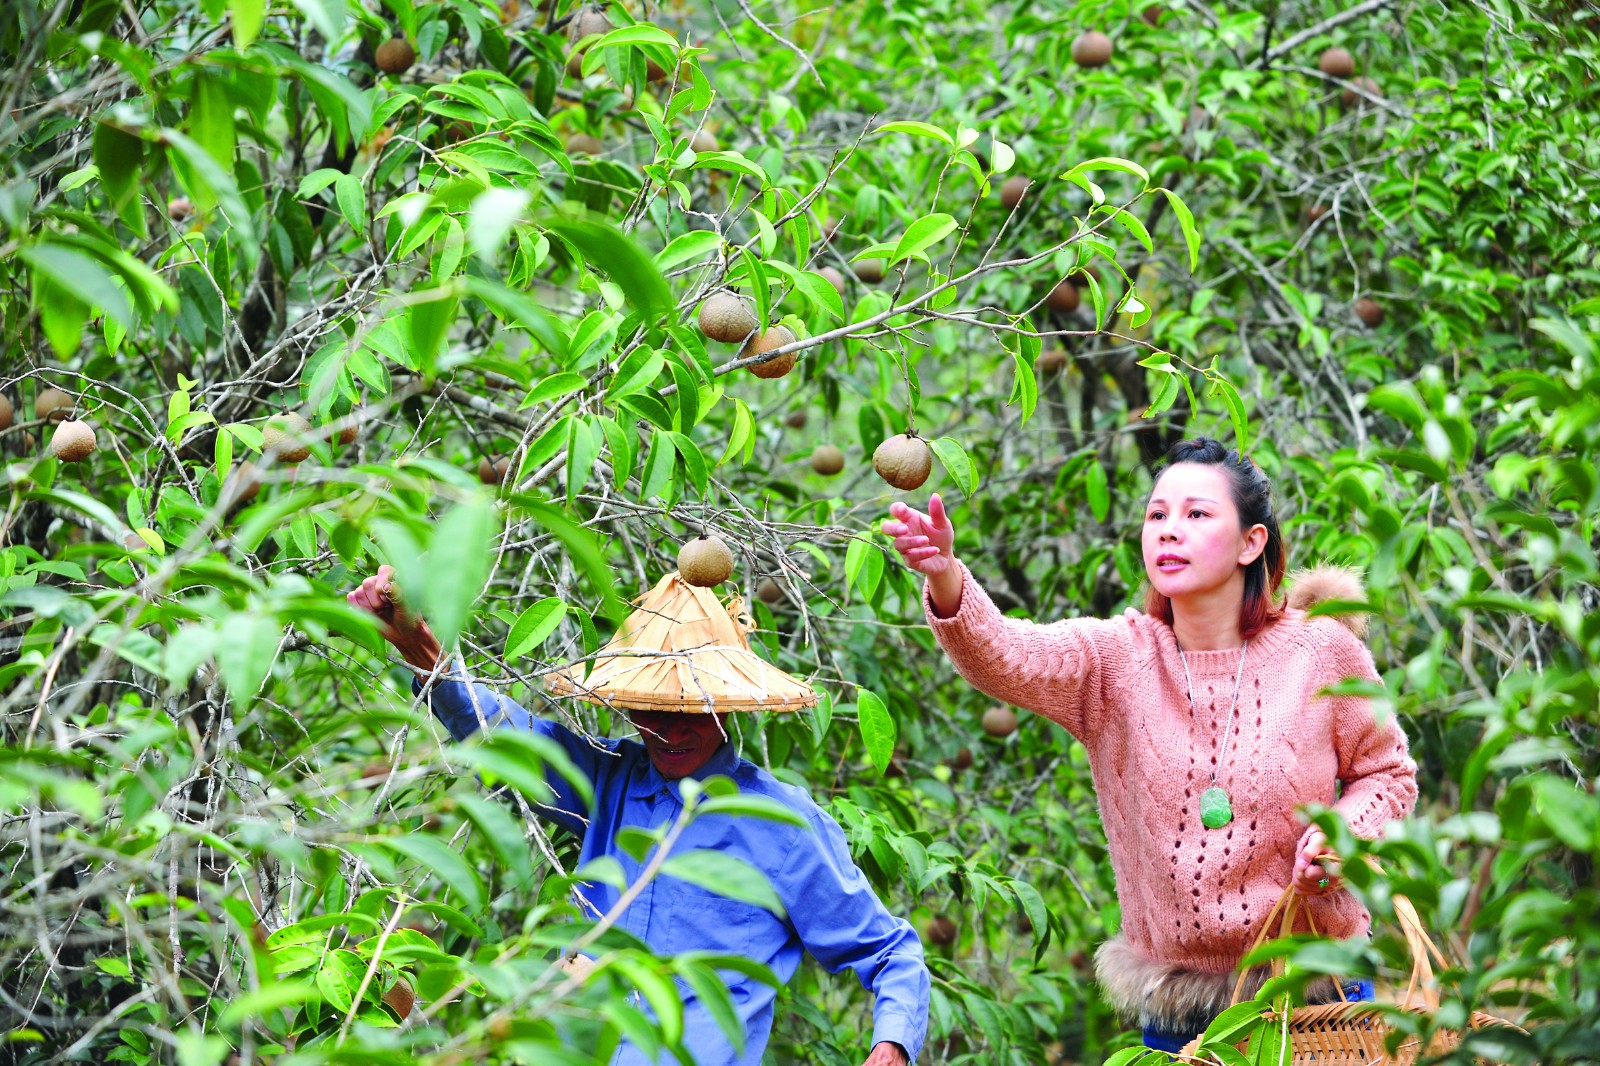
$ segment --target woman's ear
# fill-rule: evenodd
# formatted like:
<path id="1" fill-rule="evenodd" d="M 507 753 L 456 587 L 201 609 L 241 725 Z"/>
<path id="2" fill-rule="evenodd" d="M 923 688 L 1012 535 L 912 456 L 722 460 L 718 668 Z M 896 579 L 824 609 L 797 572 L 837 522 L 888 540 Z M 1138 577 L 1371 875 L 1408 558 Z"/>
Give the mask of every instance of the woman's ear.
<path id="1" fill-rule="evenodd" d="M 1268 531 L 1263 524 L 1257 523 L 1245 531 L 1242 549 L 1238 558 L 1238 565 L 1247 566 L 1260 557 L 1268 542 Z"/>

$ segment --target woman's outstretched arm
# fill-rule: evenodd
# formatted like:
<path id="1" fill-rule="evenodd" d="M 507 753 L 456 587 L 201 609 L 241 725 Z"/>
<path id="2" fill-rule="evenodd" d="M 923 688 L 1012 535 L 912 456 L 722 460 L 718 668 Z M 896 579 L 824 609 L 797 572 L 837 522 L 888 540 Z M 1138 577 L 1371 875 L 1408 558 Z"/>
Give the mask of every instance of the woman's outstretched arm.
<path id="1" fill-rule="evenodd" d="M 976 688 L 996 698 L 1049 717 L 1082 739 L 1094 730 L 1101 711 L 1114 699 L 1113 687 L 1132 661 L 1136 638 L 1134 621 L 1125 616 L 1113 619 L 1070 619 L 1044 624 L 1004 616 L 953 552 L 954 532 L 941 498 L 935 493 L 926 514 L 899 502 L 891 506 L 891 519 L 882 526 L 910 568 L 927 576 L 923 602 L 930 626 L 959 673 Z"/>

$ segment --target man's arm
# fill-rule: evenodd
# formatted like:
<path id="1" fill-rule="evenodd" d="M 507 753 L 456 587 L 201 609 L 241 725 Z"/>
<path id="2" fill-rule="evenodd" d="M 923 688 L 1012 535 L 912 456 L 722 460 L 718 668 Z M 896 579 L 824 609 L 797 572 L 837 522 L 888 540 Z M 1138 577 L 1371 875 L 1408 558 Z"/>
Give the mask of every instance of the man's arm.
<path id="1" fill-rule="evenodd" d="M 900 1066 L 919 1054 L 926 1036 L 931 982 L 920 940 L 910 923 L 890 915 L 853 859 L 841 828 L 827 813 L 813 807 L 809 820 L 815 832 L 800 832 L 780 871 L 770 873 L 803 947 L 832 973 L 852 968 L 863 985 L 875 994 L 873 1048 L 865 1066 Z"/>
<path id="2" fill-rule="evenodd" d="M 392 569 L 385 564 L 347 595 L 348 602 L 377 616 L 382 634 L 421 676 L 413 680 L 413 693 L 424 696 L 429 708 L 457 741 L 466 739 L 482 726 L 512 728 L 540 733 L 559 744 L 574 764 L 592 783 L 597 777 L 601 752 L 560 724 L 537 718 L 510 698 L 499 695 L 482 683 L 471 683 L 460 660 L 446 663 L 441 645 L 425 621 L 406 612 L 392 580 Z M 554 795 L 554 803 L 540 807 L 540 814 L 580 835 L 585 831 L 584 806 L 568 781 L 556 772 L 547 772 L 545 778 Z M 424 694 L 423 677 L 436 678 Z"/>

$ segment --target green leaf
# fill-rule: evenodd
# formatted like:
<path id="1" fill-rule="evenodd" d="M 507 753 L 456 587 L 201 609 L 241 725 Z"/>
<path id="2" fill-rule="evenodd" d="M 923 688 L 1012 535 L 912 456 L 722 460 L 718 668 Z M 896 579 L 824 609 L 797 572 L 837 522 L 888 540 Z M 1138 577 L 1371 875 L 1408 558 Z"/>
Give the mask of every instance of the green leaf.
<path id="1" fill-rule="evenodd" d="M 1149 418 L 1168 410 L 1175 401 L 1179 391 L 1182 377 L 1181 372 L 1169 370 L 1165 372 L 1157 372 L 1155 391 L 1150 403 L 1140 417 Z"/>
<path id="2" fill-rule="evenodd" d="M 599 268 L 621 287 L 628 299 L 645 317 L 648 325 L 672 313 L 674 303 L 670 289 L 654 262 L 642 252 L 634 242 L 609 225 L 588 219 L 556 219 L 545 224 L 547 228 L 577 248 L 591 267 Z"/>
<path id="3" fill-rule="evenodd" d="M 684 461 L 685 469 L 690 481 L 703 496 L 706 492 L 708 487 L 709 468 L 697 445 L 683 433 L 669 430 L 668 435 L 677 451 Z"/>
<path id="4" fill-rule="evenodd" d="M 897 244 L 889 262 L 889 266 L 917 255 L 957 229 L 957 221 L 948 214 L 936 213 L 919 218 L 908 228 Z"/>
<path id="5" fill-rule="evenodd" d="M 457 852 L 435 837 L 425 833 L 412 833 L 384 839 L 382 843 L 403 858 L 408 859 L 425 868 L 447 886 L 462 903 L 468 915 L 481 912 L 485 904 L 485 891 L 482 881 L 475 870 Z"/>
<path id="6" fill-rule="evenodd" d="M 721 976 L 710 966 L 679 956 L 673 960 L 673 967 L 694 993 L 700 1005 L 715 1020 L 737 1056 L 742 1058 L 748 1034 L 735 1006 L 727 985 Z"/>
<path id="7" fill-rule="evenodd" d="M 191 105 L 189 115 L 189 128 L 191 135 L 198 144 L 202 145 L 221 168 L 232 172 L 236 137 L 233 115 L 234 107 L 224 81 L 203 68 L 196 72 L 191 91 Z"/>
<path id="8" fill-rule="evenodd" d="M 594 535 L 545 501 L 522 495 L 516 495 L 509 498 L 512 504 L 559 539 L 602 598 L 602 607 L 607 617 L 619 623 L 626 612 L 616 592 L 613 572 L 597 542 Z"/>
<path id="9" fill-rule="evenodd" d="M 942 437 L 929 442 L 933 451 L 952 478 L 968 497 L 976 492 L 978 487 L 978 473 L 962 445 L 952 437 Z"/>
<path id="10" fill-rule="evenodd" d="M 519 410 L 540 404 L 569 394 L 582 388 L 587 384 L 587 380 L 583 375 L 573 372 L 562 372 L 546 378 L 534 387 L 518 406 Z"/>
<path id="11" fill-rule="evenodd" d="M 297 1006 L 307 1002 L 318 994 L 314 985 L 303 981 L 283 981 L 264 985 L 242 995 L 228 1004 L 217 1021 L 222 1027 L 232 1029 L 251 1019 L 268 1017 L 285 1007 Z"/>
<path id="12" fill-rule="evenodd" d="M 532 605 L 520 615 L 512 627 L 507 639 L 504 654 L 507 659 L 521 658 L 533 649 L 539 646 L 556 630 L 566 613 L 566 605 L 557 597 L 547 597 Z"/>
<path id="13" fill-rule="evenodd" d="M 657 44 L 676 50 L 679 44 L 673 36 L 655 25 L 647 23 L 640 23 L 612 30 L 599 38 L 590 46 L 597 49 L 620 45 Z"/>
<path id="14" fill-rule="evenodd" d="M 488 841 L 500 865 L 511 872 L 516 883 L 527 884 L 535 877 L 529 842 L 524 835 L 523 827 L 509 812 L 507 805 L 482 796 L 464 792 L 453 795 L 453 799 L 459 808 Z"/>
<path id="15" fill-rule="evenodd" d="M 1190 209 L 1176 193 L 1168 189 L 1162 189 L 1178 221 L 1188 249 L 1191 273 L 1198 269 L 1200 237 L 1196 221 Z"/>
<path id="16" fill-rule="evenodd" d="M 717 232 L 708 230 L 698 230 L 682 234 L 672 240 L 655 258 L 656 265 L 663 271 L 686 262 L 697 260 L 709 254 L 721 246 L 723 238 Z"/>
<path id="17" fill-rule="evenodd" d="M 219 628 L 216 653 L 217 663 L 226 684 L 236 699 L 247 702 L 252 701 L 259 692 L 268 674 L 283 632 L 274 619 L 251 613 L 240 612 L 227 615 Z"/>
<path id="18" fill-rule="evenodd" d="M 335 195 L 341 214 L 358 236 L 365 236 L 367 221 L 367 207 L 364 193 L 358 178 L 351 174 L 341 174 L 334 182 Z"/>
<path id="19" fill-rule="evenodd" d="M 885 772 L 892 757 L 897 734 L 895 723 L 882 699 L 871 691 L 863 688 L 859 690 L 857 698 L 858 726 L 869 757 L 880 774 Z"/>
<path id="20" fill-rule="evenodd" d="M 426 585 L 421 598 L 422 611 L 444 647 L 451 647 L 464 627 L 488 574 L 493 557 L 491 542 L 498 525 L 493 508 L 481 498 L 474 497 L 451 508 L 436 524 L 429 546 Z"/>
<path id="21" fill-rule="evenodd" d="M 160 132 L 164 140 L 176 150 L 194 184 L 190 192 L 200 207 L 215 203 L 231 227 L 231 231 L 247 262 L 253 264 L 259 251 L 259 242 L 250 210 L 242 197 L 231 173 L 216 162 L 210 153 L 186 135 L 168 127 Z"/>
<path id="22" fill-rule="evenodd" d="M 1153 252 L 1153 244 L 1151 236 L 1141 220 L 1127 210 L 1119 208 L 1114 208 L 1114 217 L 1123 227 L 1143 245 L 1148 252 Z"/>
<path id="23" fill-rule="evenodd" d="M 459 301 L 457 290 L 450 284 L 422 292 L 406 311 L 403 330 L 410 338 L 409 354 L 425 369 L 430 369 L 438 359 L 449 329 L 454 322 Z"/>
<path id="24" fill-rule="evenodd" d="M 1022 423 L 1026 424 L 1031 418 L 1037 406 L 1038 394 L 1038 386 L 1034 367 L 1020 350 L 1011 352 L 1015 371 L 1012 391 L 1007 401 L 1008 405 L 1021 401 Z"/>
<path id="25" fill-rule="evenodd" d="M 265 0 L 229 0 L 229 5 L 232 15 L 232 29 L 235 48 L 240 51 L 247 49 L 254 41 L 264 23 L 265 7 Z"/>
<path id="26" fill-rule="evenodd" d="M 340 0 L 291 0 L 294 4 L 306 17 L 327 42 L 338 42 L 343 35 L 346 18 L 345 6 Z"/>
<path id="27" fill-rule="evenodd" d="M 1105 522 L 1109 512 L 1110 501 L 1106 471 L 1103 464 L 1092 457 L 1086 470 L 1085 488 L 1090 507 L 1096 521 L 1101 523 Z"/>
<path id="28" fill-rule="evenodd" d="M 761 907 L 781 918 L 787 915 L 782 901 L 764 874 L 755 866 L 727 852 L 708 849 L 692 849 L 684 852 L 671 854 L 662 865 L 662 874 L 697 886 L 726 897 Z"/>
<path id="29" fill-rule="evenodd" d="M 885 124 L 872 131 L 876 134 L 895 132 L 901 132 L 937 140 L 952 148 L 956 147 L 955 140 L 944 130 L 925 122 L 913 120 L 897 120 Z"/>
<path id="30" fill-rule="evenodd" d="M 92 146 L 93 158 L 98 168 L 102 184 L 111 195 L 112 202 L 119 205 L 127 200 L 135 185 L 144 160 L 145 144 L 141 138 L 106 122 L 95 124 Z"/>
<path id="31" fill-rule="evenodd" d="M 1219 376 L 1213 379 L 1213 392 L 1221 395 L 1228 412 L 1236 440 L 1236 446 L 1241 454 L 1247 454 L 1249 442 L 1248 421 L 1243 402 L 1236 388 L 1226 378 Z"/>
<path id="32" fill-rule="evenodd" d="M 805 817 L 786 804 L 778 800 L 752 793 L 741 792 L 733 795 L 715 797 L 703 800 L 695 809 L 696 817 L 718 814 L 739 817 L 750 817 L 804 828 L 809 825 Z"/>
<path id="33" fill-rule="evenodd" d="M 1061 175 L 1064 180 L 1073 180 L 1077 177 L 1090 172 L 1103 171 L 1118 171 L 1127 173 L 1138 177 L 1146 189 L 1149 185 L 1149 176 L 1147 171 L 1140 165 L 1130 160 L 1114 157 L 1098 157 L 1080 163 Z"/>
<path id="34" fill-rule="evenodd" d="M 77 249 L 56 243 L 40 243 L 20 246 L 15 253 L 33 269 L 48 278 L 65 293 L 74 295 L 130 328 L 134 325 L 133 311 L 126 289 L 118 286 L 110 273 L 99 260 Z"/>
<path id="35" fill-rule="evenodd" d="M 524 213 L 532 199 L 532 194 L 522 188 L 489 188 L 473 200 L 466 229 L 468 245 L 482 259 L 492 261 L 505 245 L 514 227 L 523 220 Z"/>

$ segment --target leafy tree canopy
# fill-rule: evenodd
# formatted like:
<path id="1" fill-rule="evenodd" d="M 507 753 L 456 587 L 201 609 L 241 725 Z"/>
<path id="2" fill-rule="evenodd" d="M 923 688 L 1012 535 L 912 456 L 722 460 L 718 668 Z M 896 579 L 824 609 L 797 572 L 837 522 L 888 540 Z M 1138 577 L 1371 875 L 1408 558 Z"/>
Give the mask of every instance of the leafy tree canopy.
<path id="1" fill-rule="evenodd" d="M 551 0 L 52 0 L 0 6 L 0 325 L 5 500 L 0 525 L 0 1020 L 14 1062 L 601 1062 L 621 1038 L 671 1047 L 680 987 L 725 1004 L 715 958 L 660 959 L 569 903 L 575 847 L 532 817 L 552 751 L 510 734 L 467 747 L 444 743 L 373 625 L 342 593 L 382 562 L 476 673 L 597 736 L 623 727 L 602 710 L 548 701 L 535 675 L 594 652 L 689 537 L 706 529 L 728 541 L 764 655 L 818 688 L 814 714 L 747 716 L 736 728 L 745 754 L 827 802 L 890 908 L 923 926 L 936 981 L 928 1062 L 1101 1062 L 1130 1041 L 1095 990 L 1087 954 L 1117 925 L 1115 893 L 1082 748 L 1048 722 L 983 732 L 988 701 L 955 676 L 922 623 L 919 586 L 876 530 L 890 501 L 944 493 L 958 528 L 957 550 L 1005 609 L 1036 620 L 1120 610 L 1143 595 L 1136 529 L 1154 457 L 1196 432 L 1238 443 L 1275 478 L 1293 561 L 1337 560 L 1366 569 L 1374 655 L 1386 681 L 1374 704 L 1403 721 L 1423 770 L 1419 814 L 1370 850 L 1322 816 L 1341 854 L 1380 856 L 1384 875 L 1348 868 L 1381 933 L 1371 944 L 1287 946 L 1307 970 L 1393 974 L 1405 961 L 1389 901 L 1404 892 L 1455 955 L 1435 1024 L 1458 1028 L 1474 1007 L 1514 1016 L 1530 1031 L 1476 1035 L 1462 1052 L 1557 1064 L 1600 1057 L 1599 744 L 1600 298 L 1595 10 L 1587 3 L 1282 0 L 1045 3 L 632 0 L 585 12 Z M 806 968 L 780 1002 L 776 1061 L 857 1063 L 871 1008 L 855 983 Z M 932 479 L 902 495 L 872 470 L 878 445 L 910 431 L 932 446 Z M 727 289 L 750 316 L 733 343 L 706 338 L 697 309 Z M 553 961 L 575 943 L 603 960 L 586 982 Z"/>

